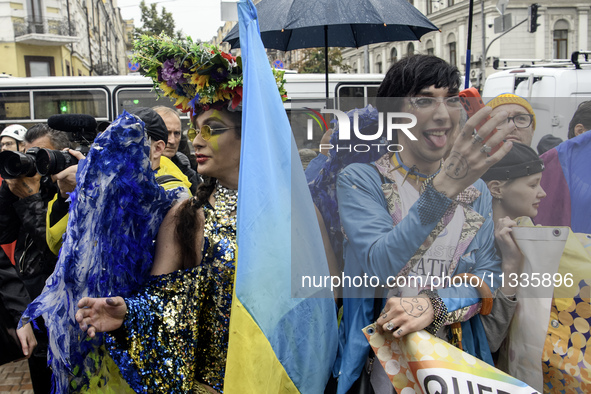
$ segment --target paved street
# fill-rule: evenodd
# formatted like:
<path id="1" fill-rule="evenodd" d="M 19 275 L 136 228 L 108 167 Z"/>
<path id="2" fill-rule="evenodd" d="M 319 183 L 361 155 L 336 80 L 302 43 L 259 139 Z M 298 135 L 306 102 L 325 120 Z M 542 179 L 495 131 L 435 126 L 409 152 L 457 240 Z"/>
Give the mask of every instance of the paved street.
<path id="1" fill-rule="evenodd" d="M 0 366 L 0 394 L 33 394 L 28 365 L 26 360 L 18 361 Z"/>

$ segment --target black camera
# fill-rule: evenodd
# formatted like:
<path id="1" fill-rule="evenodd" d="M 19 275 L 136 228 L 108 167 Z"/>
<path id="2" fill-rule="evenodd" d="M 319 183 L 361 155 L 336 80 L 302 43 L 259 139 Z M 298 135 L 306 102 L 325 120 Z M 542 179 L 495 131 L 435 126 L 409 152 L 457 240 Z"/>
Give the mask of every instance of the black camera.
<path id="1" fill-rule="evenodd" d="M 39 149 L 36 156 L 36 170 L 43 176 L 56 174 L 71 166 L 78 164 L 78 159 L 66 151 L 43 149 Z"/>
<path id="2" fill-rule="evenodd" d="M 22 176 L 31 177 L 37 173 L 36 164 L 36 157 L 40 149 L 40 148 L 35 147 L 27 150 L 25 154 L 17 151 L 8 151 L 0 152 L 0 175 L 5 179 L 14 179 Z"/>

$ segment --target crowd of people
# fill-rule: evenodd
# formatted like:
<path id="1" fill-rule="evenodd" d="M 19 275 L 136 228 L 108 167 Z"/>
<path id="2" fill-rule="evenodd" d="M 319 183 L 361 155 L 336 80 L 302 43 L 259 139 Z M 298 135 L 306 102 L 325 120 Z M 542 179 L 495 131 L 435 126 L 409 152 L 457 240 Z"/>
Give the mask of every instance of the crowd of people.
<path id="1" fill-rule="evenodd" d="M 432 55 L 411 55 L 392 64 L 378 90 L 380 112 L 412 113 L 417 122 L 406 131 L 395 132 L 394 142 L 404 148 L 396 152 L 371 152 L 346 158 L 336 149 L 320 152 L 305 152 L 306 175 L 317 211 L 332 274 L 377 277 L 383 285 L 391 276 L 414 278 L 414 285 L 382 287 L 343 286 L 335 299 L 335 320 L 340 309 L 339 352 L 328 389 L 340 393 L 395 393 L 391 383 L 371 351 L 361 329 L 375 322 L 378 331 L 398 338 L 422 330 L 461 346 L 464 351 L 494 366 L 519 302 L 519 288 L 499 278 L 521 273 L 524 256 L 512 234 L 515 227 L 524 223 L 571 227 L 574 232 L 591 233 L 588 205 L 591 179 L 586 164 L 591 135 L 591 100 L 580 104 L 571 122 L 568 140 L 553 147 L 545 145 L 541 157 L 530 147 L 536 128 L 543 130 L 545 125 L 537 124 L 535 111 L 525 98 L 508 93 L 494 98 L 469 119 L 465 119 L 459 95 L 461 75 L 456 67 Z M 214 47 L 191 45 L 161 37 L 151 42 L 151 49 L 139 46 L 141 64 L 157 85 L 192 119 L 187 135 L 195 151 L 194 160 L 184 143 L 180 112 L 167 107 L 137 108 L 128 111 L 141 121 L 149 142 L 148 157 L 157 183 L 175 198 L 159 228 L 150 279 L 130 296 L 86 297 L 78 300 L 76 319 L 81 330 L 92 338 L 105 332 L 105 347 L 132 391 L 223 393 L 237 255 L 236 225 L 242 131 L 242 76 L 241 60 Z M 69 195 L 76 189 L 78 164 L 52 176 L 26 175 L 1 181 L 0 196 L 0 295 L 4 329 L 15 329 L 28 304 L 41 293 L 56 264 L 68 226 Z M 35 393 L 51 391 L 51 370 L 48 366 L 48 338 L 42 317 L 16 328 L 23 356 L 28 358 Z M 7 126 L 0 135 L 1 151 L 26 152 L 29 148 L 65 149 L 81 162 L 85 156 L 72 148 L 67 134 L 40 124 L 27 129 L 18 125 Z M 433 276 L 478 276 L 478 286 L 433 284 Z M 591 382 L 585 374 L 574 375 L 570 388 L 579 390 Z M 375 126 L 375 112 L 365 108 L 366 127 Z M 493 296 L 492 311 L 484 313 L 484 301 Z M 339 130 L 322 138 L 337 142 Z M 450 326 L 461 326 L 461 338 Z"/>

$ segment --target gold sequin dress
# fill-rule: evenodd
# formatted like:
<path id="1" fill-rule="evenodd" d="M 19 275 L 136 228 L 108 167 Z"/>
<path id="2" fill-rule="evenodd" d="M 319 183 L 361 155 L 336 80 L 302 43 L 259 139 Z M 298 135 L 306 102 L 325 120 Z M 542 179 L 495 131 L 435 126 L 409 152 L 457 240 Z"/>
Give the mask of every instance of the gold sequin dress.
<path id="1" fill-rule="evenodd" d="M 205 222 L 204 231 L 204 251 L 201 266 L 154 277 L 133 297 L 125 299 L 128 309 L 123 327 L 107 336 L 107 345 L 111 355 L 119 367 L 124 378 L 136 392 L 164 392 L 168 393 L 207 392 L 199 383 L 204 383 L 222 393 L 228 342 L 228 331 L 234 279 L 236 251 L 236 216 L 221 216 L 207 203 L 204 207 Z"/>

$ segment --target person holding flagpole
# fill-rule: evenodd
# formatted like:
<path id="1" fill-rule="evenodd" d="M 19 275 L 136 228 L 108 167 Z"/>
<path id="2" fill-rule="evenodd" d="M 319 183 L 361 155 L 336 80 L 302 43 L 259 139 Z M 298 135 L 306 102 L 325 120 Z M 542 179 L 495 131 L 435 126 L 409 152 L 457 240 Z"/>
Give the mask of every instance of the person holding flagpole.
<path id="1" fill-rule="evenodd" d="M 194 197 L 172 207 L 163 221 L 158 234 L 152 276 L 148 283 L 131 297 L 83 298 L 79 301 L 76 319 L 90 337 L 107 331 L 106 342 L 110 354 L 130 387 L 137 392 L 146 391 L 215 393 L 224 391 L 230 332 L 230 316 L 234 317 L 233 294 L 236 277 L 237 241 L 236 236 L 239 175 L 243 134 L 242 93 L 242 60 L 211 46 L 161 36 L 157 37 L 142 37 L 136 44 L 136 56 L 142 66 L 166 95 L 176 100 L 179 108 L 191 114 L 192 127 L 187 134 L 195 149 L 200 173 L 206 178 Z M 276 89 L 285 97 L 282 74 L 274 72 Z M 278 392 L 268 381 L 265 387 L 258 383 L 258 392 Z M 242 381 L 243 392 L 254 392 Z M 330 306 L 333 302 L 328 299 L 319 301 Z M 326 380 L 331 365 L 326 364 Z M 279 283 L 287 278 L 275 278 Z M 282 302 L 279 297 L 273 302 Z M 269 377 L 269 371 L 262 371 Z"/>

